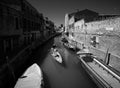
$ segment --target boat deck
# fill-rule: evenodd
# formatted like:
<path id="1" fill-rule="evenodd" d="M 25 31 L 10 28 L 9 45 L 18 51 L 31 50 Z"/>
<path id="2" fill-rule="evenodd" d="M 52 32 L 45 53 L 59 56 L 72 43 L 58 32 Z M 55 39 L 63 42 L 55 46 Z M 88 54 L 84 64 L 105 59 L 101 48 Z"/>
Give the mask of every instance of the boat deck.
<path id="1" fill-rule="evenodd" d="M 107 86 L 105 87 L 109 88 L 107 87 L 112 88 L 120 88 L 120 77 L 118 75 L 108 68 L 102 63 L 95 58 L 94 57 L 92 61 L 88 61 L 88 62 L 85 60 L 79 55 L 79 59 L 81 60 L 82 64 L 84 64 L 85 68 L 87 68 L 87 71 L 88 69 L 91 73 L 88 74 L 95 76 L 93 77 L 97 77 L 95 78 L 101 81 L 98 82 L 103 82 L 101 83 L 105 85 L 103 86 Z"/>
<path id="2" fill-rule="evenodd" d="M 93 70 L 103 79 L 112 87 L 115 88 L 120 88 L 120 83 L 118 79 L 117 79 L 107 71 L 101 66 L 97 63 L 94 61 L 90 63 L 87 63 L 89 67 L 90 66 L 92 69 Z"/>

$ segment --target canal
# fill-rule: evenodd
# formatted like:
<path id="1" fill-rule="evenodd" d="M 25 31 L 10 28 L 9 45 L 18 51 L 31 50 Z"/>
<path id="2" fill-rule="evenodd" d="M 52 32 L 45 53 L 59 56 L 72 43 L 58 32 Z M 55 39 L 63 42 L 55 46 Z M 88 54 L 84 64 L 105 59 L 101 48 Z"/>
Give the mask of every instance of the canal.
<path id="1" fill-rule="evenodd" d="M 49 40 L 46 44 L 42 45 L 42 46 L 35 55 L 34 58 L 37 63 L 41 68 L 42 69 L 45 83 L 45 88 L 97 88 L 96 84 L 94 83 L 84 69 L 82 68 L 81 63 L 74 52 L 70 50 L 64 46 L 62 45 L 61 38 L 59 37 L 55 38 L 54 39 L 54 43 L 56 44 L 59 51 L 62 56 L 64 63 L 62 64 L 58 63 L 56 60 L 55 61 L 51 55 L 51 53 L 50 48 L 51 48 L 53 43 L 52 40 Z"/>

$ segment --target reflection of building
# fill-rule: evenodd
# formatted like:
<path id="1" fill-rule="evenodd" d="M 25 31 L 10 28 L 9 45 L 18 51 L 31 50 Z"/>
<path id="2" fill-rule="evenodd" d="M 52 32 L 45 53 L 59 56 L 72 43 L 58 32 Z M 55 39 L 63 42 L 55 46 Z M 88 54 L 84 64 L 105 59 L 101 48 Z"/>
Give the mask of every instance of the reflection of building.
<path id="1" fill-rule="evenodd" d="M 114 59 L 112 59 L 111 58 L 110 63 L 113 67 L 117 67 L 118 64 L 120 64 L 120 63 L 120 62 L 117 62 L 120 56 L 120 25 L 120 16 L 118 15 L 99 15 L 98 13 L 91 11 L 85 10 L 74 13 L 70 14 L 69 13 L 68 18 L 69 18 L 67 27 L 69 27 L 67 32 L 69 33 L 69 39 L 71 35 L 73 39 L 79 43 L 79 47 L 83 48 L 82 47 L 83 43 L 85 47 L 91 47 L 91 52 L 92 52 L 104 60 L 106 51 L 108 50 L 110 51 L 108 52 L 112 54 Z M 92 15 L 93 13 L 93 17 Z M 117 65 L 115 64 L 117 63 Z M 120 66 L 120 65 L 119 66 L 118 69 Z M 119 70 L 120 72 L 120 69 Z"/>

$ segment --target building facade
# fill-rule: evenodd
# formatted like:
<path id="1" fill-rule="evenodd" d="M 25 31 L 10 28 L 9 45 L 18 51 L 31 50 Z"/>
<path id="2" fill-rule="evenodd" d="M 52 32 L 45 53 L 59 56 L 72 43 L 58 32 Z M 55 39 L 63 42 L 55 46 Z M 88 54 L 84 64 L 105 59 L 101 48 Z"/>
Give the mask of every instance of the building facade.
<path id="1" fill-rule="evenodd" d="M 54 30 L 54 23 L 52 21 L 44 19 L 44 18 L 43 14 L 38 12 L 28 1 L 24 0 L 1 0 L 0 3 L 0 54 L 2 59 L 0 59 L 0 63 L 4 63 L 1 61 L 5 61 L 5 57 L 10 55 L 10 53 L 14 54 L 14 50 L 16 52 L 25 47 L 31 44 L 36 41 L 42 42 L 42 40 L 45 40 L 45 37 L 48 38 L 51 36 Z"/>
<path id="2" fill-rule="evenodd" d="M 44 17 L 44 33 L 43 33 L 45 38 L 48 38 L 48 36 L 52 36 L 55 32 L 55 26 L 53 22 L 51 21 L 46 17 Z"/>
<path id="3" fill-rule="evenodd" d="M 0 52 L 3 53 L 7 53 L 16 48 L 19 46 L 22 33 L 22 28 L 20 22 L 21 24 L 21 16 L 20 9 L 13 8 L 18 6 L 13 6 L 12 4 L 12 6 L 5 3 L 0 2 L 0 43 L 1 41 L 0 46 Z M 20 8 L 19 6 L 18 8 Z M 1 55 L 3 55 L 2 53 Z"/>
<path id="4" fill-rule="evenodd" d="M 24 41 L 25 44 L 28 44 L 33 41 L 37 39 L 42 35 L 43 28 L 42 24 L 43 26 L 43 20 L 44 22 L 43 15 L 37 11 L 34 7 L 25 0 L 23 0 L 21 7 L 22 7 L 22 23 L 23 27 Z"/>
<path id="5" fill-rule="evenodd" d="M 79 15 L 81 19 L 77 21 L 74 21 L 73 24 L 72 31 L 70 28 L 68 30 L 69 36 L 73 36 L 68 38 L 71 39 L 77 42 L 77 46 L 81 49 L 85 47 L 90 49 L 88 50 L 100 58 L 100 60 L 104 61 L 104 62 L 109 64 L 111 66 L 120 71 L 120 45 L 120 27 L 120 16 L 118 15 L 99 15 L 99 14 L 89 20 L 85 20 L 84 16 L 82 17 Z M 106 59 L 106 56 L 108 53 L 111 54 L 110 60 Z M 87 17 L 89 18 L 89 13 L 84 15 L 88 15 Z M 74 19 L 72 17 L 68 19 Z M 69 22 L 72 20 L 69 20 L 68 24 Z M 73 16 L 75 16 L 74 14 Z M 69 27 L 69 23 L 68 26 Z"/>

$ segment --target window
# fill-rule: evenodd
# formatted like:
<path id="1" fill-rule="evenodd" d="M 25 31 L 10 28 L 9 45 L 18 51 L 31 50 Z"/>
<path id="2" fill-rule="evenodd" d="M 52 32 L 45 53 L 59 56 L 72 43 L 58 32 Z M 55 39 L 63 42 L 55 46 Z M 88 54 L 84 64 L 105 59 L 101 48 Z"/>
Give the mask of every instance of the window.
<path id="1" fill-rule="evenodd" d="M 19 21 L 18 17 L 15 18 L 16 26 L 16 30 L 20 29 L 19 28 Z"/>
<path id="2" fill-rule="evenodd" d="M 2 29 L 3 23 L 3 9 L 1 5 L 0 6 L 0 31 Z"/>
<path id="3" fill-rule="evenodd" d="M 1 5 L 0 6 L 0 16 L 4 15 L 3 14 L 3 9 Z"/>

